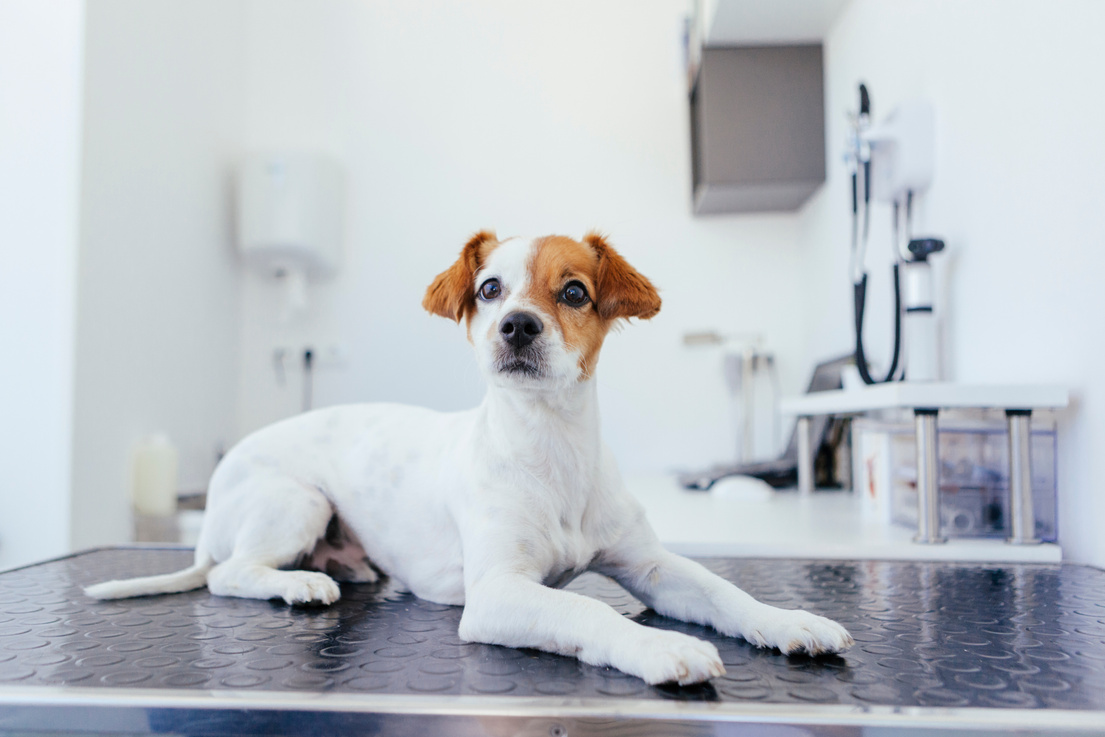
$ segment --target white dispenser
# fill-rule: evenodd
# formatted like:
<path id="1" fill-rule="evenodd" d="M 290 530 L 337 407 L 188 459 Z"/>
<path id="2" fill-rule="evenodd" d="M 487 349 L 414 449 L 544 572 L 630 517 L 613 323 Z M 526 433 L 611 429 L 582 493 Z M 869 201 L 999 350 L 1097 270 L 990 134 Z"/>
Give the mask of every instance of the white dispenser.
<path id="1" fill-rule="evenodd" d="M 875 198 L 883 202 L 904 201 L 908 193 L 919 194 L 928 189 L 933 179 L 935 139 L 935 114 L 932 105 L 924 100 L 912 100 L 898 106 L 880 123 L 869 128 L 861 134 L 861 139 L 869 145 L 872 175 L 871 190 Z"/>
<path id="2" fill-rule="evenodd" d="M 252 154 L 243 161 L 237 183 L 239 249 L 247 266 L 265 275 L 284 280 L 286 292 L 286 311 L 289 315 L 306 308 L 306 281 L 327 278 L 336 273 L 340 259 L 344 189 L 344 176 L 339 166 L 324 156 L 299 152 Z"/>
<path id="3" fill-rule="evenodd" d="M 179 453 L 166 435 L 159 433 L 143 439 L 135 445 L 132 454 L 132 501 L 135 511 L 143 515 L 164 517 L 174 515 L 177 509 Z"/>

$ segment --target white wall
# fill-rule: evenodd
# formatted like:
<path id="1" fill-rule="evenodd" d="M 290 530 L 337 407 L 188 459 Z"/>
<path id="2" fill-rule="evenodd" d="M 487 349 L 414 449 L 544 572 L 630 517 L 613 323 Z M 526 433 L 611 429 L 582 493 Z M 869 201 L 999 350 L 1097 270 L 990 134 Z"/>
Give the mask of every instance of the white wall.
<path id="1" fill-rule="evenodd" d="M 133 443 L 145 434 L 165 430 L 181 450 L 181 488 L 203 489 L 214 465 L 216 444 L 232 441 L 239 319 L 238 270 L 231 242 L 230 172 L 241 145 L 244 5 L 235 1 L 89 0 L 87 13 L 85 97 L 74 443 L 72 473 L 73 547 L 129 540 L 129 455 Z"/>
<path id="2" fill-rule="evenodd" d="M 835 163 L 845 134 L 845 111 L 856 107 L 856 83 L 868 83 L 877 120 L 901 100 L 927 96 L 937 107 L 936 180 L 920 207 L 920 229 L 945 236 L 949 251 L 942 263 L 948 378 L 980 382 L 1058 382 L 1070 386 L 1077 400 L 1059 426 L 1060 537 L 1067 554 L 1075 560 L 1105 565 L 1105 497 L 1098 488 L 1105 475 L 1105 292 L 1099 283 L 1105 270 L 1105 221 L 1100 212 L 1105 199 L 1105 87 L 1100 80 L 1105 61 L 1099 30 L 1105 26 L 1105 5 L 1091 0 L 1044 2 L 993 0 L 853 0 L 826 40 L 829 182 L 801 212 L 802 287 L 807 299 L 805 344 L 810 358 L 847 351 L 851 344 L 851 295 L 848 274 L 849 185 L 844 167 Z M 889 296 L 888 217 L 872 225 L 872 315 L 885 316 Z M 871 354 L 881 357 L 888 354 L 889 320 L 873 318 L 868 335 Z"/>
<path id="3" fill-rule="evenodd" d="M 83 3 L 60 0 L 10 0 L 0 4 L 0 284 L 0 500 L 0 570 L 67 552 L 69 521 L 69 471 L 72 425 L 74 301 L 77 247 Z"/>
<path id="4" fill-rule="evenodd" d="M 483 392 L 461 328 L 421 311 L 421 294 L 434 276 L 452 262 L 469 233 L 489 226 L 503 235 L 560 232 L 580 237 L 588 228 L 603 228 L 634 265 L 660 285 L 665 307 L 652 322 L 633 325 L 608 339 L 599 371 L 606 435 L 627 470 L 647 470 L 704 465 L 731 457 L 733 440 L 718 352 L 683 349 L 680 336 L 688 330 L 763 331 L 780 358 L 784 385 L 793 391 L 802 383 L 800 285 L 795 216 L 691 218 L 689 208 L 689 140 L 681 40 L 685 1 L 581 2 L 314 2 L 253 0 L 248 21 L 246 140 L 250 148 L 304 148 L 325 151 L 344 163 L 350 176 L 346 265 L 336 282 L 316 288 L 309 318 L 284 328 L 277 323 L 278 289 L 252 277 L 245 288 L 239 419 L 242 432 L 296 409 L 299 399 L 298 374 L 291 372 L 286 388 L 277 387 L 270 364 L 273 345 L 345 343 L 350 353 L 344 368 L 318 368 L 317 403 L 391 399 L 451 410 L 476 404 Z"/>
<path id="5" fill-rule="evenodd" d="M 218 443 L 296 409 L 299 389 L 294 369 L 283 389 L 273 380 L 271 348 L 341 343 L 350 351 L 345 365 L 318 370 L 317 403 L 391 399 L 449 409 L 476 403 L 482 390 L 461 329 L 420 311 L 421 292 L 477 228 L 494 227 L 504 234 L 605 229 L 633 262 L 663 288 L 662 315 L 610 337 L 599 372 L 607 435 L 628 471 L 702 465 L 729 455 L 732 440 L 717 352 L 684 350 L 681 333 L 701 329 L 764 332 L 780 358 L 785 389 L 797 391 L 812 360 L 850 350 L 846 177 L 836 157 L 859 79 L 871 85 L 877 117 L 907 97 L 928 96 L 938 107 L 937 182 L 918 210 L 919 227 L 947 237 L 940 304 L 954 319 L 947 323 L 948 376 L 967 381 L 1057 381 L 1072 386 L 1077 404 L 1060 422 L 1061 537 L 1069 556 L 1105 566 L 1105 499 L 1095 488 L 1105 473 L 1105 350 L 1102 339 L 1105 222 L 1096 212 L 1105 196 L 1105 91 L 1098 79 L 1105 57 L 1095 31 L 1105 20 L 1105 6 L 1092 1 L 852 0 L 826 39 L 829 182 L 798 215 L 694 219 L 689 215 L 687 125 L 680 43 L 683 1 L 411 3 L 269 0 L 191 2 L 94 0 L 84 3 L 41 0 L 0 4 L 0 311 L 0 406 L 0 567 L 127 537 L 128 447 L 141 434 L 166 429 L 183 449 L 183 485 L 202 487 Z M 336 282 L 317 288 L 308 318 L 280 327 L 275 286 L 250 276 L 238 301 L 240 273 L 232 249 L 227 174 L 243 145 L 253 148 L 312 148 L 344 161 L 350 182 L 346 265 Z M 873 226 L 870 351 L 881 357 L 887 348 L 885 241 L 887 218 Z"/>

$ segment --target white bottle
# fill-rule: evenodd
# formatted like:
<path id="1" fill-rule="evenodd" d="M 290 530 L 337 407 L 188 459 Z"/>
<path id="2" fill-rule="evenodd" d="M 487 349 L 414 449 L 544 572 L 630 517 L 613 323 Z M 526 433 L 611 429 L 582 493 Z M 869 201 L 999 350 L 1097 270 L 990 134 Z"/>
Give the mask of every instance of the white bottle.
<path id="1" fill-rule="evenodd" d="M 135 446 L 132 459 L 132 500 L 135 511 L 143 515 L 164 517 L 174 515 L 177 511 L 179 454 L 176 448 L 165 434 L 159 433 L 143 439 Z"/>

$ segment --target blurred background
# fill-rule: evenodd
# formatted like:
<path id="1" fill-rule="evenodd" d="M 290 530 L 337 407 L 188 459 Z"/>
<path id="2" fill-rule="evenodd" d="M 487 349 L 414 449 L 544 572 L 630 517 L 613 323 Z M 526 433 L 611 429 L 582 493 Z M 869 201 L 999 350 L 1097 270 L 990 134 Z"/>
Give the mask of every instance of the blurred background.
<path id="1" fill-rule="evenodd" d="M 453 411 L 478 404 L 484 391 L 462 328 L 421 310 L 422 291 L 477 229 L 492 228 L 501 235 L 602 232 L 662 292 L 663 311 L 608 337 L 598 373 L 605 436 L 627 474 L 663 474 L 732 460 L 741 444 L 746 458 L 777 456 L 790 430 L 772 416 L 742 439 L 724 357 L 750 344 L 771 357 L 772 393 L 799 394 L 816 362 L 851 351 L 850 180 L 842 156 L 859 81 L 872 88 L 878 117 L 903 101 L 923 96 L 936 110 L 934 181 L 914 213 L 918 229 L 940 233 L 948 247 L 935 267 L 944 379 L 981 382 L 1055 382 L 1071 387 L 1076 404 L 1059 418 L 1060 531 L 1066 557 L 1105 566 L 1105 370 L 1105 186 L 1104 4 L 1090 0 L 739 0 L 693 3 L 682 0 L 415 0 L 0 0 L 0 568 L 132 538 L 131 490 L 135 445 L 163 433 L 177 449 L 180 492 L 201 492 L 221 453 L 246 434 L 303 406 L 304 350 L 312 350 L 312 404 L 391 400 Z M 820 45 L 823 173 L 800 204 L 771 211 L 695 212 L 689 94 L 699 48 L 712 35 L 731 45 Z M 337 165 L 343 181 L 339 260 L 331 275 L 306 282 L 305 306 L 288 315 L 288 283 L 243 261 L 237 236 L 236 179 L 250 155 L 304 151 Z M 889 255 L 872 255 L 868 353 L 889 352 Z M 871 233 L 889 232 L 889 212 L 879 212 Z M 724 338 L 688 342 L 687 335 L 705 332 Z"/>

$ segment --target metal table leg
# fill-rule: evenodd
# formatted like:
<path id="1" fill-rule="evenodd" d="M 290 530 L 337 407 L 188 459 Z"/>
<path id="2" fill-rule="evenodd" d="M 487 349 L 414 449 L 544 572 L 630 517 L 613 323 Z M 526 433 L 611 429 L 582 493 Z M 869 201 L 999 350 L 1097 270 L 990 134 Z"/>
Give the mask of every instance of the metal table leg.
<path id="1" fill-rule="evenodd" d="M 809 416 L 799 416 L 796 422 L 798 466 L 798 490 L 801 495 L 808 495 L 812 493 L 814 485 L 813 476 L 813 466 L 814 460 L 811 445 L 811 422 Z"/>
<path id="2" fill-rule="evenodd" d="M 913 538 L 915 542 L 925 544 L 945 543 L 947 538 L 940 537 L 939 485 L 937 409 L 917 408 L 915 412 L 915 421 L 918 505 L 918 534 Z"/>
<path id="3" fill-rule="evenodd" d="M 1009 448 L 1009 492 L 1008 505 L 1010 512 L 1010 536 L 1006 541 L 1012 544 L 1031 544 L 1040 542 L 1035 533 L 1035 520 L 1033 504 L 1031 458 L 1031 410 L 1006 410 Z"/>

